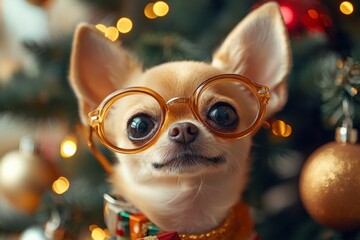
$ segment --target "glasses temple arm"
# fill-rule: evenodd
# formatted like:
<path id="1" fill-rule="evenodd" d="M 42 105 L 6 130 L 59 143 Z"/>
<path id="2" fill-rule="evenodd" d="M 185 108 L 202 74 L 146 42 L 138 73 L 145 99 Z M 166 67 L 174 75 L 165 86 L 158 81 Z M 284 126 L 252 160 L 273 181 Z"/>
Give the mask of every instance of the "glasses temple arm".
<path id="1" fill-rule="evenodd" d="M 93 134 L 93 129 L 90 125 L 88 133 L 88 140 L 87 142 L 88 146 L 100 164 L 108 174 L 111 174 L 113 170 L 112 171 L 112 166 L 111 164 L 103 154 L 96 148 L 95 144 L 93 144 L 92 136 Z"/>

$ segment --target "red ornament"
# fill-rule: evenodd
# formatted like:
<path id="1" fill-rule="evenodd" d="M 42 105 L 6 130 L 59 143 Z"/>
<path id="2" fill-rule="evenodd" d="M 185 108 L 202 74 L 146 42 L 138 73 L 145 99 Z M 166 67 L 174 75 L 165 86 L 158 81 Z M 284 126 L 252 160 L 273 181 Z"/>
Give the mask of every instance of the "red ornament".
<path id="1" fill-rule="evenodd" d="M 180 238 L 176 232 L 167 232 L 169 233 L 165 233 L 157 235 L 158 240 L 180 240 Z"/>
<path id="2" fill-rule="evenodd" d="M 295 0 L 277 0 L 278 4 L 280 5 L 280 9 L 282 13 L 284 21 L 288 30 L 290 34 L 297 35 L 303 35 L 304 33 L 311 34 L 315 32 L 327 32 L 332 26 L 332 19 L 328 13 L 326 6 L 319 1 L 311 0 L 305 0 L 301 1 Z M 271 0 L 263 0 L 259 2 L 259 5 L 268 2 Z"/>

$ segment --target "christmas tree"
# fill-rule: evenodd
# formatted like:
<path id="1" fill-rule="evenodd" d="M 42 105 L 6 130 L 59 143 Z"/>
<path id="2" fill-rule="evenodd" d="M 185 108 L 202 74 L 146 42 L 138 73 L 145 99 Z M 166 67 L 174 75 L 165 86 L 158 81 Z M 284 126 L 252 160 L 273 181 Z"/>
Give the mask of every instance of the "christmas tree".
<path id="1" fill-rule="evenodd" d="M 240 0 L 195 1 L 185 0 L 152 1 L 98 0 L 85 1 L 77 0 L 0 0 L 0 42 L 0 127 L 3 137 L 0 143 L 0 239 L 47 239 L 47 234 L 56 239 L 105 239 L 109 237 L 103 219 L 103 194 L 110 191 L 106 173 L 96 161 L 86 146 L 86 130 L 79 125 L 77 101 L 68 83 L 68 72 L 72 38 L 75 27 L 79 22 L 87 22 L 94 25 L 110 39 L 120 41 L 122 45 L 132 51 L 149 67 L 172 60 L 193 60 L 210 61 L 213 52 L 229 32 L 249 11 L 268 1 Z M 319 224 L 311 218 L 305 209 L 299 195 L 299 178 L 302 167 L 311 153 L 326 143 L 334 140 L 334 129 L 344 121 L 343 103 L 345 98 L 349 105 L 349 113 L 355 129 L 359 129 L 360 123 L 360 69 L 360 4 L 354 0 L 348 2 L 336 0 L 278 0 L 290 36 L 292 55 L 292 68 L 288 80 L 289 99 L 284 109 L 256 136 L 252 153 L 253 169 L 250 182 L 244 198 L 252 208 L 257 230 L 262 239 L 291 239 L 295 240 L 312 239 L 360 239 L 360 229 L 345 233 Z"/>

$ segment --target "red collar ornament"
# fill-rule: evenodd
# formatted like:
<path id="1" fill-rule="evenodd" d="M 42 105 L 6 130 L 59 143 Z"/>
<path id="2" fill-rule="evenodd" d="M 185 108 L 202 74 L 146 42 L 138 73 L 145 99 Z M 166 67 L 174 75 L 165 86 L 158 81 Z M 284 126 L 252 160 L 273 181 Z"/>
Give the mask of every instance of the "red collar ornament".
<path id="1" fill-rule="evenodd" d="M 247 206 L 241 202 L 240 202 L 232 208 L 224 222 L 217 228 L 206 233 L 196 234 L 185 234 L 174 232 L 163 232 L 153 224 L 150 221 L 146 216 L 140 213 L 128 203 L 124 201 L 115 199 L 109 195 L 105 194 L 104 196 L 105 202 L 104 210 L 105 222 L 106 223 L 110 233 L 118 240 L 198 240 L 259 240 L 258 236 L 254 231 L 254 225 L 249 215 L 249 211 Z"/>

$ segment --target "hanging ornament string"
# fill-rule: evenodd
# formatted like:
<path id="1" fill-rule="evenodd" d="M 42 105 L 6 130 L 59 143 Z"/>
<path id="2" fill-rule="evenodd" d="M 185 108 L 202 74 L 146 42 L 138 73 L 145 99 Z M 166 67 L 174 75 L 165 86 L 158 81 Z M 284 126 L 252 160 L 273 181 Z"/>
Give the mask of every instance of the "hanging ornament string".
<path id="1" fill-rule="evenodd" d="M 336 142 L 341 143 L 348 143 L 355 144 L 357 140 L 357 130 L 353 128 L 353 122 L 351 118 L 349 107 L 349 104 L 347 99 L 343 99 L 343 103 L 342 103 L 344 119 L 342 123 L 342 127 L 337 128 L 335 138 Z"/>

